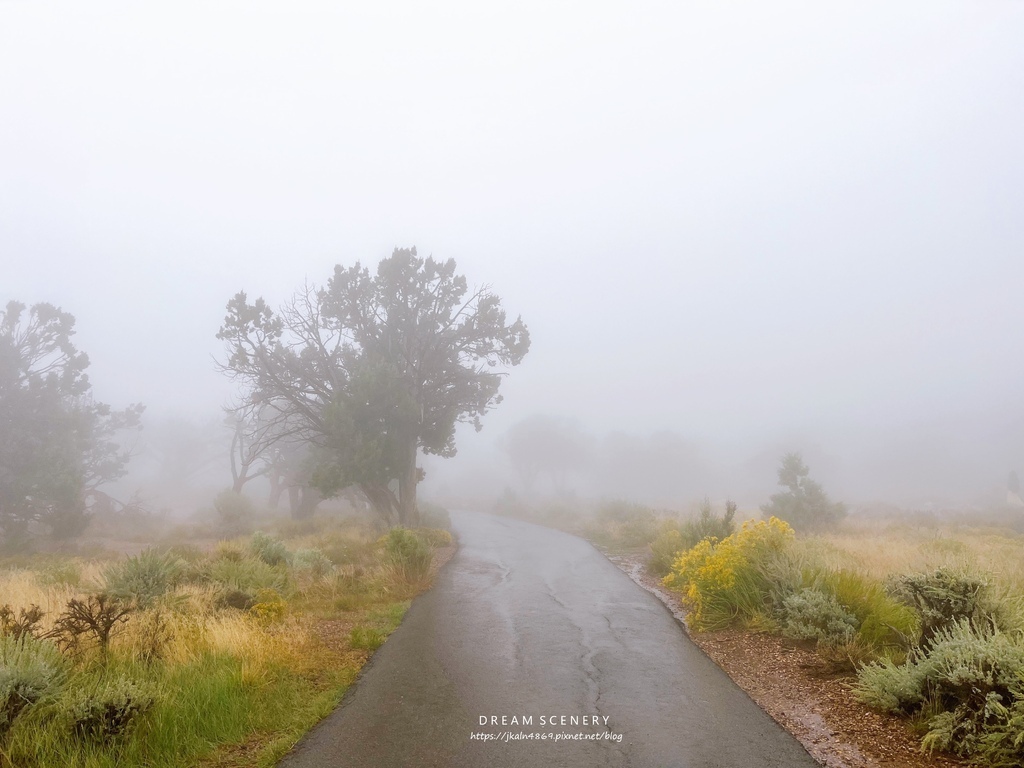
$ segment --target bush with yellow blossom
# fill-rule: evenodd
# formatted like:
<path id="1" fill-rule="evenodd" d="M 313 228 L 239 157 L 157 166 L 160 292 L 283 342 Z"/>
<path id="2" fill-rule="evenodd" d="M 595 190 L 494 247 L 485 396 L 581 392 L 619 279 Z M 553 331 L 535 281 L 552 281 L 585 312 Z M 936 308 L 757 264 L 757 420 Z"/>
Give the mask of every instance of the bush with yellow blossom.
<path id="1" fill-rule="evenodd" d="M 773 517 L 766 521 L 746 521 L 739 531 L 719 541 L 713 538 L 705 539 L 692 548 L 679 554 L 673 562 L 671 573 L 662 580 L 665 585 L 682 592 L 690 607 L 689 624 L 696 629 L 705 630 L 719 628 L 739 618 L 753 619 L 769 611 L 771 601 L 770 580 L 765 576 L 762 566 L 773 557 L 784 550 L 794 538 L 794 531 L 786 521 Z"/>

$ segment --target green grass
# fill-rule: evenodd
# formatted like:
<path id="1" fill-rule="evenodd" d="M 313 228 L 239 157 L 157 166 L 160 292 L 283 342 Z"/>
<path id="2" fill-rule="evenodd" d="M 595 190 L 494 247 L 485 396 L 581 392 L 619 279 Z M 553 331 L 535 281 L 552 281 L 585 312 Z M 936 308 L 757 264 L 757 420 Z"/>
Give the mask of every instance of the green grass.
<path id="1" fill-rule="evenodd" d="M 913 609 L 898 602 L 887 594 L 884 586 L 859 572 L 848 570 L 822 572 L 820 579 L 822 586 L 858 619 L 858 637 L 868 647 L 880 653 L 890 649 L 906 649 L 919 635 L 920 622 Z"/>
<path id="2" fill-rule="evenodd" d="M 402 601 L 367 611 L 363 618 L 363 622 L 352 629 L 350 633 L 350 644 L 352 648 L 374 651 L 385 642 L 387 636 L 397 628 L 409 606 L 410 601 Z"/>
<path id="3" fill-rule="evenodd" d="M 135 731 L 109 744 L 95 744 L 75 739 L 59 716 L 49 720 L 40 715 L 14 729 L 8 749 L 11 762 L 20 768 L 51 768 L 57 764 L 69 768 L 114 768 L 118 766 L 146 766 L 150 768 L 186 768 L 206 759 L 210 765 L 230 765 L 230 744 L 257 742 L 258 765 L 271 765 L 305 731 L 335 707 L 357 671 L 352 668 L 332 670 L 313 682 L 281 668 L 269 684 L 257 684 L 244 680 L 242 659 L 226 654 L 208 654 L 188 665 L 173 668 L 163 675 L 158 669 L 131 669 L 135 678 L 150 679 L 160 691 L 160 700 Z"/>
<path id="4" fill-rule="evenodd" d="M 385 605 L 387 606 L 370 611 L 367 618 L 377 626 L 382 629 L 390 633 L 399 625 L 410 605 L 410 601 L 402 601 Z"/>
<path id="5" fill-rule="evenodd" d="M 350 633 L 350 644 L 352 648 L 373 651 L 382 645 L 386 639 L 386 635 L 377 629 L 360 625 L 353 628 Z"/>

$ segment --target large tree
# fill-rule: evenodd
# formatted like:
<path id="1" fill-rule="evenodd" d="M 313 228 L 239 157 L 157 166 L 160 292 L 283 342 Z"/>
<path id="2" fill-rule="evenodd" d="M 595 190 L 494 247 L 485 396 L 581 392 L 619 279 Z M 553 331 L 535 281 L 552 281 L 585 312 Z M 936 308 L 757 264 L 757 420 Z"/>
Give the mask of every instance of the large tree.
<path id="1" fill-rule="evenodd" d="M 416 465 L 417 451 L 449 457 L 455 454 L 455 426 L 468 421 L 480 429 L 482 416 L 502 400 L 498 392 L 503 373 L 495 367 L 517 365 L 529 349 L 529 333 L 520 318 L 508 323 L 499 298 L 486 285 L 470 292 L 465 277 L 456 274 L 456 262 L 419 258 L 415 249 L 399 249 L 379 263 L 374 274 L 358 262 L 352 267 L 337 266 L 324 288 L 307 286 L 276 314 L 261 298 L 250 304 L 244 292 L 232 298 L 218 337 L 227 343 L 228 357 L 222 368 L 242 383 L 245 390 L 237 410 L 244 414 L 259 410 L 264 421 L 280 425 L 280 439 L 302 439 L 310 445 L 308 464 L 311 485 L 330 496 L 349 486 L 358 486 L 381 515 L 391 522 L 410 524 L 416 521 L 416 486 L 422 475 Z"/>
<path id="2" fill-rule="evenodd" d="M 96 501 L 111 501 L 99 489 L 102 484 L 123 476 L 128 456 L 114 437 L 119 430 L 138 426 L 143 407 L 137 404 L 118 412 L 92 398 L 87 374 L 88 358 L 72 344 L 75 317 L 47 303 L 37 304 L 29 308 L 12 300 L 0 314 L 0 506 L 0 523 L 6 534 L 23 533 L 34 520 L 48 524 L 55 535 L 66 536 L 79 533 L 87 521 L 90 508 Z"/>

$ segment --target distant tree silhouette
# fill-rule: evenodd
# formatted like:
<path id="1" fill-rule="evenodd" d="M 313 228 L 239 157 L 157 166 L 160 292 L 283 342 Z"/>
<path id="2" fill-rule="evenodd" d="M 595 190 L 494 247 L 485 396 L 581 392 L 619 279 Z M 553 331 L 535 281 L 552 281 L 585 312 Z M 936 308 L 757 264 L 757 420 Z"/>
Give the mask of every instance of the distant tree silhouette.
<path id="1" fill-rule="evenodd" d="M 143 406 L 136 404 L 122 411 L 113 411 L 108 405 L 94 401 L 87 375 L 88 357 L 71 343 L 75 320 L 72 315 L 44 302 L 30 307 L 12 300 L 0 314 L 0 526 L 8 537 L 16 539 L 25 534 L 31 522 L 42 522 L 58 539 L 75 535 L 85 528 L 93 505 L 115 503 L 97 488 L 122 476 L 129 456 L 116 441 L 115 433 L 122 429 L 138 427 Z"/>
<path id="2" fill-rule="evenodd" d="M 809 478 L 809 469 L 803 462 L 800 453 L 788 453 L 783 458 L 778 473 L 778 483 L 787 490 L 773 495 L 770 502 L 760 507 L 765 517 L 774 516 L 786 521 L 797 530 L 811 531 L 824 529 L 834 525 L 845 516 L 847 511 L 845 505 L 840 502 L 832 502 L 819 484 Z"/>

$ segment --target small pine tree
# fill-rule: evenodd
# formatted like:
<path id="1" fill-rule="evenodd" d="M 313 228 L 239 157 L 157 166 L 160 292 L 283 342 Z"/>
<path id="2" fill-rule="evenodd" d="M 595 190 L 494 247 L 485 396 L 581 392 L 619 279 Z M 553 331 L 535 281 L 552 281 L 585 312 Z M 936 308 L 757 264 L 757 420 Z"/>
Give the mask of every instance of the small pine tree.
<path id="1" fill-rule="evenodd" d="M 809 478 L 809 469 L 803 462 L 799 453 L 788 453 L 783 457 L 778 474 L 778 483 L 787 490 L 772 495 L 769 503 L 760 507 L 766 519 L 774 516 L 787 522 L 796 530 L 808 531 L 821 530 L 836 525 L 846 514 L 846 506 L 840 502 L 832 502 L 819 483 Z"/>

